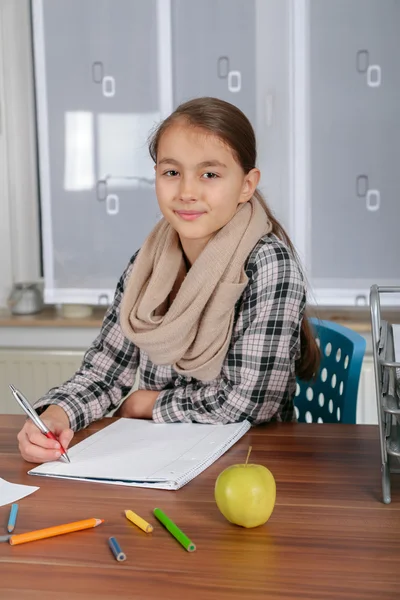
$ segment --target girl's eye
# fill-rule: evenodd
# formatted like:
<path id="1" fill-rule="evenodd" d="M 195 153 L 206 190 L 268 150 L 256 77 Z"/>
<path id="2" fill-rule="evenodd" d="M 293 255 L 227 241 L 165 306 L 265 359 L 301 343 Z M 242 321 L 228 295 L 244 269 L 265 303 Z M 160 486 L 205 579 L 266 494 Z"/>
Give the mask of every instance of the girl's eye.
<path id="1" fill-rule="evenodd" d="M 174 177 L 178 175 L 178 172 L 174 170 L 169 170 L 165 172 L 164 175 L 168 177 Z"/>
<path id="2" fill-rule="evenodd" d="M 208 172 L 204 174 L 203 177 L 207 179 L 213 179 L 218 177 L 219 176 L 215 173 L 211 172 Z"/>

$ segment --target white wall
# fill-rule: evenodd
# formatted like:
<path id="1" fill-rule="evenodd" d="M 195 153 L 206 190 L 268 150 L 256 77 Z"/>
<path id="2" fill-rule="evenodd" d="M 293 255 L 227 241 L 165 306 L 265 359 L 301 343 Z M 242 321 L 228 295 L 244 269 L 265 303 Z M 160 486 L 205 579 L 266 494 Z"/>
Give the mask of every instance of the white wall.
<path id="1" fill-rule="evenodd" d="M 36 145 L 32 57 L 29 0 L 0 0 L 0 199 L 0 306 L 4 306 L 13 282 L 37 280 L 40 274 L 40 258 L 38 196 L 36 165 Z"/>

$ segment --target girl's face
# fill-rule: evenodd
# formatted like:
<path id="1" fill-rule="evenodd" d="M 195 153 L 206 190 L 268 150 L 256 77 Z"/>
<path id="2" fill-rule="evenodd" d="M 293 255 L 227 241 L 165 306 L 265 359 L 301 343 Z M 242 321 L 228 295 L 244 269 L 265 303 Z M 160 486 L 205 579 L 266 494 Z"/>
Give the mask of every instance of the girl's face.
<path id="1" fill-rule="evenodd" d="M 216 232 L 226 225 L 235 214 L 240 204 L 247 202 L 252 196 L 258 183 L 260 175 L 258 169 L 253 169 L 246 175 L 235 159 L 231 149 L 216 136 L 200 128 L 181 123 L 176 123 L 168 128 L 162 135 L 158 145 L 156 170 L 156 192 L 159 205 L 164 217 L 179 234 L 184 250 L 193 243 L 202 249 Z"/>

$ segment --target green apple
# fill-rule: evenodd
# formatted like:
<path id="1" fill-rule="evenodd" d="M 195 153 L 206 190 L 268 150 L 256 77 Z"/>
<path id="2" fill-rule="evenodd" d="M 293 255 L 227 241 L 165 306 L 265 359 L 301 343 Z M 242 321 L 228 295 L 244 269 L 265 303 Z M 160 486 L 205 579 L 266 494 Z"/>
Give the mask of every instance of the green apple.
<path id="1" fill-rule="evenodd" d="M 267 522 L 271 515 L 274 508 L 276 497 L 276 484 L 273 475 L 266 467 L 256 464 L 249 464 L 239 464 L 233 465 L 221 472 L 216 481 L 215 488 L 215 500 L 220 511 L 229 522 L 248 528 L 256 527 Z"/>

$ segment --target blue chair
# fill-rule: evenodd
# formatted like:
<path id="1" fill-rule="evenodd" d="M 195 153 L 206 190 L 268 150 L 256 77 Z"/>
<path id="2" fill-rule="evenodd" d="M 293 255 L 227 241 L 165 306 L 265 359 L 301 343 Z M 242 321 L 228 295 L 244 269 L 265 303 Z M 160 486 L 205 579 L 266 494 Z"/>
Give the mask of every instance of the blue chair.
<path id="1" fill-rule="evenodd" d="M 342 423 L 352 424 L 356 423 L 357 396 L 362 363 L 366 346 L 366 341 L 362 336 L 350 329 L 333 322 L 315 319 L 310 319 L 310 323 L 315 333 L 316 339 L 321 351 L 321 360 L 317 379 L 309 381 L 297 381 L 294 403 L 297 416 L 299 422 Z"/>

